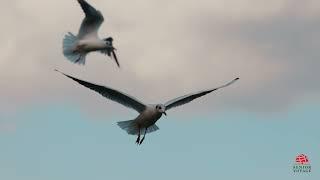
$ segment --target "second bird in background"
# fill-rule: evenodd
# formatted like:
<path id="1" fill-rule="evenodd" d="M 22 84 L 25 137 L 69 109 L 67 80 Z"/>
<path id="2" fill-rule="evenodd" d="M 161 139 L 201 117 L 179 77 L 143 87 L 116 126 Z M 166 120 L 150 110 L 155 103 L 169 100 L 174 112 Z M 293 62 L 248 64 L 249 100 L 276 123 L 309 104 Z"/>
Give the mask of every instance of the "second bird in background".
<path id="1" fill-rule="evenodd" d="M 91 52 L 95 51 L 99 51 L 104 54 L 106 54 L 110 57 L 113 57 L 119 68 L 120 66 L 115 51 L 116 50 L 113 46 L 113 38 L 109 37 L 104 39 L 100 39 L 98 35 L 98 31 L 100 27 L 104 20 L 104 18 L 101 12 L 97 10 L 89 4 L 84 0 L 78 0 L 79 3 L 85 14 L 85 17 L 82 22 L 78 35 L 76 36 L 71 33 L 66 34 L 63 41 L 63 53 L 65 57 L 73 63 L 80 64 L 84 65 L 86 60 L 86 55 Z"/>

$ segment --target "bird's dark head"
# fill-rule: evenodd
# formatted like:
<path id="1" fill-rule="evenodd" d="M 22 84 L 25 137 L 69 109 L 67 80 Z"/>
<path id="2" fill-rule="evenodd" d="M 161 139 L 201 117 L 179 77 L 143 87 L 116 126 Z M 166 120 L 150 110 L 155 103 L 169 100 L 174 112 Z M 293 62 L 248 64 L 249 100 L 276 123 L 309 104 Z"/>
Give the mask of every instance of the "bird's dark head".
<path id="1" fill-rule="evenodd" d="M 108 46 L 113 46 L 113 38 L 112 37 L 108 37 L 108 38 L 103 39 L 106 43 Z"/>
<path id="2" fill-rule="evenodd" d="M 107 46 L 106 49 L 106 54 L 111 57 L 113 57 L 116 62 L 119 68 L 120 66 L 120 65 L 117 58 L 115 51 L 117 50 L 113 45 L 113 38 L 111 37 L 109 37 L 102 40 L 106 43 Z"/>
<path id="3" fill-rule="evenodd" d="M 157 104 L 155 107 L 156 110 L 161 113 L 165 115 L 167 115 L 165 111 L 165 106 L 162 104 Z"/>

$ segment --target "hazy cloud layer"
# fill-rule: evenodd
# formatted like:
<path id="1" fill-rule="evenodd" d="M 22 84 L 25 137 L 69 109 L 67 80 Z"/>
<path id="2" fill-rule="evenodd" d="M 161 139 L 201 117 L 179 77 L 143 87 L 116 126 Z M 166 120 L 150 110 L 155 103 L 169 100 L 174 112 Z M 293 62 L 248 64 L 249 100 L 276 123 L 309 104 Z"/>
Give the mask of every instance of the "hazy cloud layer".
<path id="1" fill-rule="evenodd" d="M 104 13 L 106 21 L 101 28 L 100 36 L 104 37 L 110 35 L 114 37 L 122 69 L 118 69 L 112 60 L 99 54 L 90 54 L 85 67 L 74 65 L 65 60 L 61 52 L 62 40 L 65 33 L 69 31 L 76 33 L 83 17 L 82 11 L 75 0 L 42 1 L 38 0 L 6 0 L 5 5 L 0 7 L 1 21 L 0 61 L 1 111 L 24 108 L 29 105 L 42 103 L 51 104 L 70 102 L 82 104 L 84 108 L 103 110 L 119 108 L 76 84 L 53 71 L 56 68 L 80 78 L 113 87 L 131 94 L 149 103 L 163 102 L 173 97 L 198 90 L 214 87 L 239 76 L 242 80 L 233 86 L 223 90 L 217 94 L 195 102 L 193 106 L 185 106 L 189 110 L 195 107 L 206 107 L 207 111 L 219 108 L 226 108 L 250 111 L 272 111 L 286 108 L 307 98 L 318 101 L 320 89 L 319 77 L 320 17 L 320 2 L 313 0 L 300 1 L 296 0 L 272 0 L 268 1 L 256 0 L 192 0 L 158 1 L 152 0 L 114 1 L 110 0 L 104 1 L 92 0 L 88 1 Z"/>

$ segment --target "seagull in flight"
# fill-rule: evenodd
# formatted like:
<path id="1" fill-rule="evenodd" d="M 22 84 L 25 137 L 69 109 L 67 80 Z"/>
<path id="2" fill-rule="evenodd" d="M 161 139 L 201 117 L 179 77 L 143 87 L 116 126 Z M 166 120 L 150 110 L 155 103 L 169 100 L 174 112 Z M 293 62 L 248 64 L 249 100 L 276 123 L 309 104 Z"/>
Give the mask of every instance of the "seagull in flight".
<path id="1" fill-rule="evenodd" d="M 145 138 L 146 134 L 156 131 L 159 129 L 155 123 L 160 119 L 163 114 L 167 116 L 166 111 L 175 107 L 181 106 L 194 100 L 195 99 L 217 90 L 228 86 L 240 79 L 237 78 L 226 84 L 219 87 L 182 96 L 171 100 L 163 104 L 145 104 L 133 97 L 129 95 L 114 89 L 108 87 L 95 84 L 81 80 L 66 74 L 57 70 L 56 71 L 84 86 L 100 94 L 104 97 L 111 100 L 121 104 L 129 108 L 136 110 L 139 114 L 136 118 L 132 120 L 124 121 L 117 122 L 118 126 L 129 134 L 132 135 L 137 135 L 136 144 L 141 145 Z M 144 134 L 141 140 L 141 134 Z"/>
<path id="2" fill-rule="evenodd" d="M 102 53 L 107 55 L 112 58 L 113 57 L 119 68 L 120 66 L 115 52 L 116 48 L 113 47 L 113 38 L 109 37 L 101 40 L 98 36 L 98 31 L 100 27 L 104 20 L 104 18 L 101 12 L 97 10 L 84 0 L 77 0 L 85 14 L 85 16 L 80 27 L 80 29 L 77 36 L 76 36 L 70 32 L 66 34 L 63 40 L 63 53 L 66 58 L 70 61 L 77 64 L 84 65 L 86 60 L 86 55 L 91 52 L 95 51 L 99 51 Z"/>

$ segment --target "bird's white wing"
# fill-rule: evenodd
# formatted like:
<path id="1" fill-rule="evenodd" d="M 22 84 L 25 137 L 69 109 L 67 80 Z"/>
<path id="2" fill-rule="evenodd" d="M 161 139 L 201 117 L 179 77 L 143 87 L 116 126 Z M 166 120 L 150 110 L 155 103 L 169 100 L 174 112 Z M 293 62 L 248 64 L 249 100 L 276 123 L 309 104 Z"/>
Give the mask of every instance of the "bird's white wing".
<path id="1" fill-rule="evenodd" d="M 176 98 L 165 103 L 165 107 L 167 111 L 168 110 L 175 107 L 180 106 L 184 104 L 188 103 L 195 99 L 200 97 L 217 90 L 221 88 L 223 88 L 232 84 L 236 81 L 240 79 L 238 77 L 230 82 L 224 85 L 210 90 L 202 91 L 199 92 L 186 95 Z"/>
<path id="2" fill-rule="evenodd" d="M 97 10 L 84 0 L 78 0 L 79 3 L 81 7 L 85 14 L 85 18 L 83 20 L 78 34 L 78 38 L 81 39 L 86 38 L 84 37 L 91 36 L 98 37 L 98 30 L 104 20 L 104 18 L 101 12 Z"/>
<path id="3" fill-rule="evenodd" d="M 55 70 L 61 73 L 67 77 L 92 90 L 95 91 L 100 94 L 106 98 L 119 103 L 129 108 L 131 108 L 139 112 L 140 113 L 145 110 L 146 107 L 147 106 L 135 98 L 131 96 L 116 90 L 103 86 L 90 83 L 76 78 L 69 75 L 63 73 L 57 70 Z"/>

